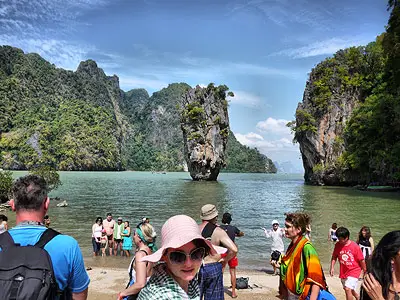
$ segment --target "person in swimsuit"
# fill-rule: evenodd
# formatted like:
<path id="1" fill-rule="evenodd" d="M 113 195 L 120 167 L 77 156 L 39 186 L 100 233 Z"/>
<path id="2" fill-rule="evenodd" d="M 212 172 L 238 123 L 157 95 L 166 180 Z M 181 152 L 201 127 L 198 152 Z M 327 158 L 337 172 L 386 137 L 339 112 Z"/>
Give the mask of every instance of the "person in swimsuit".
<path id="1" fill-rule="evenodd" d="M 108 240 L 108 244 L 109 254 L 110 256 L 113 255 L 114 235 L 113 237 L 115 222 L 115 220 L 113 220 L 113 217 L 111 213 L 108 213 L 106 218 L 107 219 L 103 220 L 103 226 L 106 231 L 107 236 Z"/>
<path id="2" fill-rule="evenodd" d="M 329 228 L 328 237 L 328 241 L 335 242 L 333 243 L 337 242 L 338 239 L 336 235 L 337 225 L 337 223 L 333 223 L 330 229 Z"/>
<path id="3" fill-rule="evenodd" d="M 129 221 L 125 221 L 124 224 L 124 229 L 121 235 L 123 239 L 122 246 L 122 248 L 126 256 L 128 257 L 130 256 L 130 252 L 132 249 L 132 248 L 131 229 L 129 223 Z"/>
<path id="4" fill-rule="evenodd" d="M 141 261 L 144 257 L 151 254 L 157 250 L 155 243 L 156 233 L 154 229 L 151 225 L 147 223 L 142 223 L 144 224 L 139 224 L 134 233 L 133 239 L 135 244 L 137 248 L 136 253 L 133 258 L 128 269 L 129 273 L 129 281 L 127 286 L 125 290 L 121 291 L 118 295 L 118 299 L 128 299 L 127 297 L 134 295 L 137 295 L 146 284 L 150 277 L 152 272 L 153 263 Z"/>
<path id="5" fill-rule="evenodd" d="M 366 261 L 372 253 L 374 249 L 374 242 L 372 237 L 371 236 L 371 232 L 369 227 L 365 226 L 363 226 L 360 230 L 357 240 L 357 243 L 360 247 L 364 257 Z"/>

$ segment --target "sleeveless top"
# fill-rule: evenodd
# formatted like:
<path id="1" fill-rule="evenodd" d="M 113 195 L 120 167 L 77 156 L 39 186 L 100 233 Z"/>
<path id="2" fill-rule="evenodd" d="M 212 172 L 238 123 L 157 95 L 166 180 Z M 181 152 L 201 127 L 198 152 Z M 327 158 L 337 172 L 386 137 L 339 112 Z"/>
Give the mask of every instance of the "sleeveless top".
<path id="1" fill-rule="evenodd" d="M 208 222 L 204 228 L 203 229 L 201 233 L 201 234 L 205 239 L 210 240 L 211 240 L 212 235 L 214 231 L 217 226 L 218 225 L 216 225 L 212 223 Z"/>
<path id="2" fill-rule="evenodd" d="M 94 228 L 94 232 L 92 233 L 92 237 L 97 238 L 101 238 L 102 234 L 102 231 L 103 227 L 104 226 L 95 224 Z"/>
<path id="3" fill-rule="evenodd" d="M 370 240 L 363 237 L 360 237 L 358 243 L 359 245 L 363 254 L 364 258 L 367 259 L 372 253 L 372 249 L 371 245 Z"/>
<path id="4" fill-rule="evenodd" d="M 129 266 L 128 273 L 129 271 L 129 281 L 127 287 L 128 287 L 134 283 L 135 281 L 136 283 L 136 272 L 133 266 L 135 261 L 135 254 Z M 138 250 L 143 252 L 147 255 L 149 254 L 144 250 Z M 148 281 L 150 277 L 147 277 L 147 281 Z M 148 264 L 148 262 L 146 262 L 146 267 Z"/>
<path id="5" fill-rule="evenodd" d="M 335 241 L 335 243 L 338 239 L 336 235 L 336 230 L 331 228 L 330 231 L 330 237 L 331 241 Z"/>

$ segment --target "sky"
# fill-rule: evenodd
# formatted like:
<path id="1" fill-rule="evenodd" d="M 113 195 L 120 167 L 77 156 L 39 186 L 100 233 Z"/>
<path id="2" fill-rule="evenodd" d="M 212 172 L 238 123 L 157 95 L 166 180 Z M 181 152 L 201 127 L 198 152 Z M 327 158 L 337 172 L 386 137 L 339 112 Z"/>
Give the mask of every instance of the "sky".
<path id="1" fill-rule="evenodd" d="M 251 147 L 256 147 L 274 161 L 289 161 L 300 170 L 302 163 L 298 145 L 292 143 L 292 136 L 285 124 L 293 119 L 297 105 L 301 102 L 308 75 L 314 66 L 340 49 L 352 46 L 366 45 L 385 30 L 389 14 L 386 9 L 388 3 L 383 0 L 174 0 L 0 0 L 0 45 L 9 45 L 21 48 L 25 53 L 35 52 L 58 67 L 75 71 L 81 60 L 92 59 L 109 75 L 118 74 L 121 88 L 126 91 L 135 88 L 145 88 L 150 94 L 175 82 L 185 82 L 190 85 L 225 84 L 236 94 L 230 101 L 229 108 L 230 126 L 236 137 L 241 143 Z"/>

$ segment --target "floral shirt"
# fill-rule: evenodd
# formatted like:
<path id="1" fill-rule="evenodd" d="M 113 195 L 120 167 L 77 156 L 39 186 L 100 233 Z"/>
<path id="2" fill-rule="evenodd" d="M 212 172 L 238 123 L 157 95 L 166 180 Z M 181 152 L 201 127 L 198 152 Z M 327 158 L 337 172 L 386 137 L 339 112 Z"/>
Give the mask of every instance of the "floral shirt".
<path id="1" fill-rule="evenodd" d="M 200 295 L 197 277 L 190 281 L 187 294 L 178 284 L 167 272 L 165 263 L 160 263 L 154 267 L 153 274 L 150 279 L 146 285 L 141 291 L 138 296 L 138 300 L 178 300 L 182 299 L 187 300 L 200 300 Z"/>

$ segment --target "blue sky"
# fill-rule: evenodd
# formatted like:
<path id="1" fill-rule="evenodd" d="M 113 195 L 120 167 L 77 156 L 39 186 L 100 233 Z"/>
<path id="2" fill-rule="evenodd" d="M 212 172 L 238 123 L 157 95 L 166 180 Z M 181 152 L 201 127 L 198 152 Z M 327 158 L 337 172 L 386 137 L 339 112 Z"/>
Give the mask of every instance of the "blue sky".
<path id="1" fill-rule="evenodd" d="M 231 99 L 229 111 L 231 128 L 240 142 L 258 149 L 274 160 L 282 161 L 291 160 L 296 167 L 301 165 L 299 147 L 291 143 L 292 136 L 284 124 L 293 119 L 297 104 L 301 101 L 308 74 L 315 65 L 338 50 L 350 46 L 367 44 L 383 31 L 389 16 L 385 0 L 213 0 L 5 0 L 0 0 L 0 44 L 10 45 L 21 48 L 26 52 L 36 52 L 59 67 L 75 70 L 81 60 L 94 59 L 108 75 L 118 74 L 121 87 L 125 91 L 135 88 L 145 88 L 151 93 L 174 82 L 185 82 L 193 86 L 197 84 L 206 85 L 210 82 L 227 85 L 237 96 Z"/>

